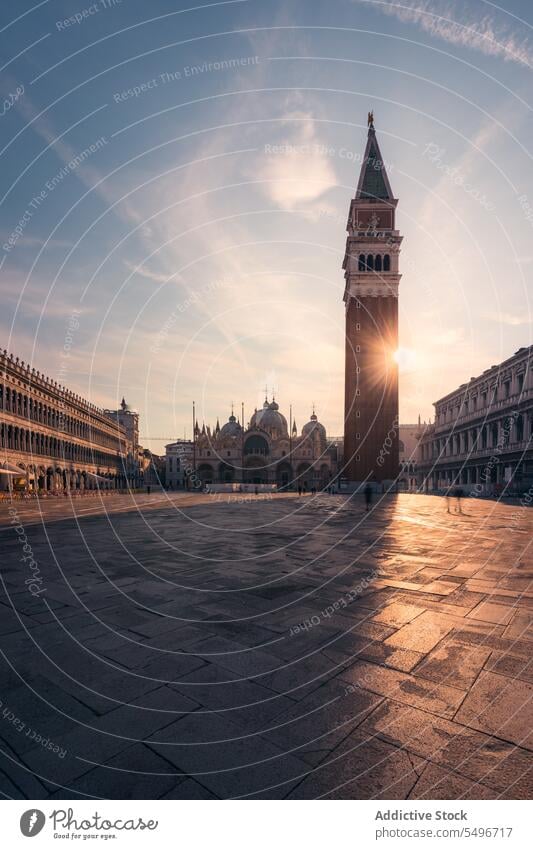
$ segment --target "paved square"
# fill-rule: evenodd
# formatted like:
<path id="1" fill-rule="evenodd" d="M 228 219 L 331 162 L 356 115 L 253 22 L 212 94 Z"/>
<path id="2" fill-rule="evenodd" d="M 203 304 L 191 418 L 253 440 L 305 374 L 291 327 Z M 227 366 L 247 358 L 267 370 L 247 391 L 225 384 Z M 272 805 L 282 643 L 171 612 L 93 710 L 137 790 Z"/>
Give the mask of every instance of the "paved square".
<path id="1" fill-rule="evenodd" d="M 0 696 L 0 792 L 10 798 L 411 798 L 532 798 L 532 557 L 533 510 L 518 505 L 468 499 L 464 515 L 448 515 L 442 499 L 419 495 L 385 496 L 366 514 L 360 499 L 326 495 L 226 501 L 227 496 L 154 494 L 133 500 L 126 496 L 45 502 L 39 507 L 23 502 L 0 508 L 2 567 L 0 642 L 3 687 Z"/>

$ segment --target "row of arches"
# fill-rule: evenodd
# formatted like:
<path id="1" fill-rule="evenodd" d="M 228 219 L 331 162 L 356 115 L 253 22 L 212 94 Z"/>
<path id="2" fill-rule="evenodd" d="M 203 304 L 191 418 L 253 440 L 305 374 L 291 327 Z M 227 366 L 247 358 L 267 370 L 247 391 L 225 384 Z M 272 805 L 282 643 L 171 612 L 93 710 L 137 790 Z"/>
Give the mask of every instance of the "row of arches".
<path id="1" fill-rule="evenodd" d="M 520 445 L 526 437 L 526 421 L 523 413 L 514 417 L 507 417 L 502 420 L 486 424 L 482 426 L 463 430 L 421 445 L 421 459 L 426 460 L 440 456 L 452 456 L 474 451 L 504 448 L 515 443 Z M 533 437 L 533 418 L 530 426 Z"/>
<path id="2" fill-rule="evenodd" d="M 283 461 L 274 467 L 267 466 L 257 457 L 251 457 L 246 461 L 244 470 L 225 463 L 217 465 L 209 463 L 201 463 L 196 470 L 196 477 L 205 485 L 220 483 L 232 483 L 238 481 L 255 484 L 276 483 L 279 488 L 286 488 L 292 485 L 308 485 L 327 486 L 331 479 L 331 471 L 327 464 L 314 467 L 308 463 L 301 463 L 295 468 L 287 461 Z"/>
<path id="3" fill-rule="evenodd" d="M 360 253 L 358 261 L 358 270 L 363 271 L 390 272 L 390 255 L 388 254 L 383 255 L 379 254 L 377 255 L 367 254 L 369 255 L 361 254 Z"/>
<path id="4" fill-rule="evenodd" d="M 49 466 L 19 463 L 15 464 L 20 468 L 20 477 L 10 476 L 10 488 L 17 489 L 25 489 L 30 492 L 52 493 L 63 492 L 80 492 L 99 489 L 115 489 L 125 485 L 125 478 L 121 475 L 102 472 L 91 473 L 84 470 L 53 465 Z"/>
<path id="5" fill-rule="evenodd" d="M 25 394 L 12 389 L 4 384 L 0 384 L 0 410 L 20 416 L 31 422 L 35 422 L 85 440 L 97 441 L 101 446 L 112 447 L 116 442 L 116 438 L 110 433 L 97 427 L 92 423 L 87 422 Z"/>
<path id="6" fill-rule="evenodd" d="M 108 452 L 101 450 L 99 446 L 78 444 L 37 432 L 5 423 L 0 423 L 0 448 L 36 455 L 59 458 L 75 462 L 117 466 L 117 452 Z"/>

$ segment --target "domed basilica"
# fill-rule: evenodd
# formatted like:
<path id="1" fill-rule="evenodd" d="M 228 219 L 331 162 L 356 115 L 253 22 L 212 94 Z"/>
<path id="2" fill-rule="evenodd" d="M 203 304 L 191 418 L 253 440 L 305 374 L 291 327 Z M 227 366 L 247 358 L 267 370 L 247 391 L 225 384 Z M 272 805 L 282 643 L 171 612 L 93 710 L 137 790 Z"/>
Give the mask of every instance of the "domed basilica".
<path id="1" fill-rule="evenodd" d="M 232 411 L 227 422 L 221 428 L 218 420 L 215 428 L 195 426 L 194 461 L 197 476 L 206 484 L 242 482 L 256 484 L 275 484 L 280 488 L 303 485 L 307 488 L 327 486 L 336 474 L 336 446 L 328 441 L 325 428 L 318 420 L 314 411 L 299 435 L 296 422 L 290 427 L 274 398 L 269 402 L 266 396 L 262 409 L 254 411 L 247 427 L 243 428 Z"/>

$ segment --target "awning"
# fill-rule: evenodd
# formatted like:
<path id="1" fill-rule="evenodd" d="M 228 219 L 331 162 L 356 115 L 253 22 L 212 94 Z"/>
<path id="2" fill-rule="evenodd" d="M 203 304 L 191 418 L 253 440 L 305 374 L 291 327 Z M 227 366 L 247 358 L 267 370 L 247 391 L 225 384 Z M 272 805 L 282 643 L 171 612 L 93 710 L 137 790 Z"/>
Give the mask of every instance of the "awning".
<path id="1" fill-rule="evenodd" d="M 5 472 L 10 473 L 17 474 L 21 476 L 25 476 L 26 470 L 19 467 L 6 461 L 0 465 L 0 472 Z"/>

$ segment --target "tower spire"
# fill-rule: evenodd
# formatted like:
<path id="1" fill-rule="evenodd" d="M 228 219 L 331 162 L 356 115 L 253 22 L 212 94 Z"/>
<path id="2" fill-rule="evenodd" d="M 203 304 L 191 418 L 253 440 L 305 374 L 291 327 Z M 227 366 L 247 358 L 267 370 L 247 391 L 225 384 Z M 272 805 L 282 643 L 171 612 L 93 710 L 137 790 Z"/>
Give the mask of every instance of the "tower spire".
<path id="1" fill-rule="evenodd" d="M 379 200 L 395 200 L 392 191 L 377 139 L 374 124 L 373 112 L 368 112 L 368 129 L 367 142 L 365 150 L 355 197 L 356 199 Z"/>

